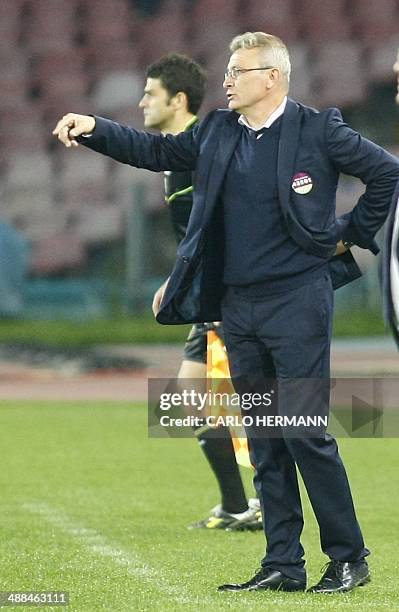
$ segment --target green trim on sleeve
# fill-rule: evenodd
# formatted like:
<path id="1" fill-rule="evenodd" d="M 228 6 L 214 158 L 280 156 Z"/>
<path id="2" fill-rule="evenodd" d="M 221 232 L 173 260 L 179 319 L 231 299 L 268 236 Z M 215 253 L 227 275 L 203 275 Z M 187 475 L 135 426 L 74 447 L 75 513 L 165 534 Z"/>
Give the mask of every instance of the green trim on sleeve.
<path id="1" fill-rule="evenodd" d="M 169 204 L 177 198 L 179 197 L 187 194 L 193 192 L 193 186 L 189 186 L 189 187 L 183 189 L 176 192 L 169 196 L 170 197 L 165 196 L 165 201 Z"/>
<path id="2" fill-rule="evenodd" d="M 195 114 L 188 122 L 185 126 L 183 131 L 187 131 L 192 125 L 198 121 L 198 118 Z"/>

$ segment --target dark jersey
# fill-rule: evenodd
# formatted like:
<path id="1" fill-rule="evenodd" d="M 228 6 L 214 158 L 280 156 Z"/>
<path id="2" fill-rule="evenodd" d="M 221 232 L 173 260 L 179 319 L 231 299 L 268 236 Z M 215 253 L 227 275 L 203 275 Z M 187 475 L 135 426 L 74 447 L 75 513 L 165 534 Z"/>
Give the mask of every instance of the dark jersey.
<path id="1" fill-rule="evenodd" d="M 169 171 L 164 172 L 165 182 L 165 200 L 169 207 L 170 214 L 172 225 L 177 242 L 180 243 L 186 233 L 188 222 L 192 207 L 192 197 L 193 187 L 192 172 L 188 171 L 183 172 Z M 198 122 L 198 118 L 194 117 L 186 127 L 185 131 L 193 128 Z"/>

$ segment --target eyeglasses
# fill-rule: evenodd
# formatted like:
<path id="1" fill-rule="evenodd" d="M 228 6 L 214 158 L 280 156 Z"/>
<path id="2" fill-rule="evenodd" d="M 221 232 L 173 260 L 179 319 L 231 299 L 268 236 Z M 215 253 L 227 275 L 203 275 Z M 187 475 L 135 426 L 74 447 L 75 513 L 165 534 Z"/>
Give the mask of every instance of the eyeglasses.
<path id="1" fill-rule="evenodd" d="M 265 67 L 261 67 L 246 69 L 242 69 L 234 67 L 230 69 L 227 69 L 225 73 L 224 74 L 224 78 L 226 79 L 230 77 L 234 80 L 238 78 L 241 73 L 245 73 L 251 71 L 256 71 L 261 70 L 272 69 L 275 67 L 269 66 L 263 66 Z"/>

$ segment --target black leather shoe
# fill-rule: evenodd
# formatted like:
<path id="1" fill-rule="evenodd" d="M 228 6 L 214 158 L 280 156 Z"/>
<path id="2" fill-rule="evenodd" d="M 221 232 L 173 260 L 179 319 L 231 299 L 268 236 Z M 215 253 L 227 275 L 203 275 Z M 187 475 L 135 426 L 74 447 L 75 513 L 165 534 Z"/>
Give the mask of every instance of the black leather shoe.
<path id="1" fill-rule="evenodd" d="M 358 586 L 362 586 L 370 581 L 370 576 L 367 562 L 364 560 L 356 562 L 344 562 L 332 560 L 327 564 L 324 574 L 318 583 L 308 589 L 308 592 L 317 593 L 328 593 L 347 592 Z"/>
<path id="2" fill-rule="evenodd" d="M 220 592 L 225 591 L 239 591 L 266 590 L 291 591 L 304 591 L 306 588 L 306 582 L 293 579 L 286 576 L 279 571 L 266 567 L 260 569 L 255 575 L 254 577 L 247 582 L 240 584 L 226 584 L 219 586 L 217 590 Z"/>

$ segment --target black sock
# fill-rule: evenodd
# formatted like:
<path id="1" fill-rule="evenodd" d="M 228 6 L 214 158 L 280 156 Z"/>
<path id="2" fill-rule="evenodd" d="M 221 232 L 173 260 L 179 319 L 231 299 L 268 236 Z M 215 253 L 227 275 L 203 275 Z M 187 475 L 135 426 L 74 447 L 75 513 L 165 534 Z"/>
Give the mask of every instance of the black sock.
<path id="1" fill-rule="evenodd" d="M 198 440 L 203 451 L 217 479 L 221 494 L 223 510 L 230 513 L 241 513 L 248 509 L 248 504 L 235 454 L 230 432 L 227 427 L 219 427 L 208 429 L 198 435 Z"/>

